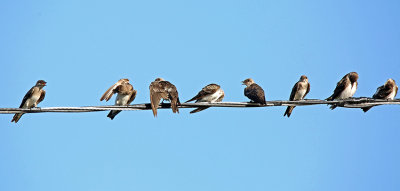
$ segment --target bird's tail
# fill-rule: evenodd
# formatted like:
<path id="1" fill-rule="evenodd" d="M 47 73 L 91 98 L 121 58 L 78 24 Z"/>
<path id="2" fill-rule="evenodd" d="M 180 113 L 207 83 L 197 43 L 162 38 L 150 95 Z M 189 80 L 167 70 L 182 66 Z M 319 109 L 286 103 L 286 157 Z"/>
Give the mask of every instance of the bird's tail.
<path id="1" fill-rule="evenodd" d="M 13 117 L 13 118 L 11 122 L 13 122 L 17 123 L 20 119 L 24 113 L 16 113 Z"/>
<path id="2" fill-rule="evenodd" d="M 193 98 L 183 103 L 187 103 L 193 101 L 197 99 L 198 98 L 194 97 Z"/>
<path id="3" fill-rule="evenodd" d="M 288 106 L 284 114 L 284 116 L 287 116 L 289 118 L 292 112 L 295 107 L 296 106 Z"/>
<path id="4" fill-rule="evenodd" d="M 108 117 L 112 120 L 116 117 L 115 116 L 121 112 L 121 110 L 111 110 L 107 116 Z"/>
<path id="5" fill-rule="evenodd" d="M 330 108 L 332 110 L 336 108 L 338 106 L 336 105 L 331 105 Z"/>
<path id="6" fill-rule="evenodd" d="M 191 114 L 199 112 L 204 110 L 210 107 L 200 107 L 190 112 Z"/>
<path id="7" fill-rule="evenodd" d="M 365 112 L 366 112 L 372 108 L 373 107 L 363 107 L 365 108 L 360 108 Z"/>

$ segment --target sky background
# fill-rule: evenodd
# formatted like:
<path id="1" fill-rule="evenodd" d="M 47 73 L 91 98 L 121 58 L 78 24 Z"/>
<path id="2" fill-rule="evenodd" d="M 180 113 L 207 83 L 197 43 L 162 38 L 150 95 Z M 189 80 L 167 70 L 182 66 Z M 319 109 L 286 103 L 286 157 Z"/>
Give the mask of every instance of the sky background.
<path id="1" fill-rule="evenodd" d="M 162 77 L 176 85 L 182 102 L 190 99 L 204 86 L 211 83 L 219 83 L 226 93 L 225 101 L 249 101 L 243 94 L 242 80 L 251 77 L 264 88 L 267 100 L 287 100 L 293 86 L 302 75 L 307 75 L 312 88 L 307 98 L 324 99 L 330 96 L 338 81 L 348 72 L 356 71 L 359 75 L 359 88 L 355 96 L 370 96 L 390 77 L 400 82 L 400 0 L 368 1 L 329 0 L 325 1 L 209 0 L 196 1 L 182 0 L 121 1 L 77 0 L 53 1 L 27 1 L 1 0 L 0 5 L 0 80 L 3 88 L 0 98 L 0 107 L 18 107 L 26 92 L 41 78 L 48 82 L 46 99 L 38 106 L 45 107 L 68 106 L 112 105 L 115 101 L 100 102 L 99 98 L 109 87 L 121 78 L 129 78 L 138 94 L 133 103 L 149 103 L 148 85 L 157 77 Z M 212 108 L 196 114 L 189 114 L 190 109 L 181 109 L 179 114 L 174 114 L 169 110 L 160 110 L 158 118 L 154 118 L 151 111 L 136 111 L 122 112 L 112 121 L 106 117 L 107 112 L 80 113 L 45 113 L 24 115 L 18 124 L 10 123 L 12 115 L 0 114 L 0 190 L 20 191 L 73 190 L 209 191 L 261 191 L 265 190 L 286 191 L 300 190 L 349 191 L 400 190 L 400 133 L 399 106 L 378 106 L 364 114 L 360 109 L 339 108 L 332 111 L 325 105 L 296 107 L 290 119 L 282 117 L 286 107 L 254 108 Z"/>

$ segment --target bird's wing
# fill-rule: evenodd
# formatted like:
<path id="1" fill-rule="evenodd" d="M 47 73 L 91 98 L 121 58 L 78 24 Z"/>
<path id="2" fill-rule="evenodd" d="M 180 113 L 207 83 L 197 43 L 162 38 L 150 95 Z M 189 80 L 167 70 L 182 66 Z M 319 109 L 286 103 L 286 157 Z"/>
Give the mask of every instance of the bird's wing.
<path id="1" fill-rule="evenodd" d="M 42 89 L 41 92 L 41 94 L 36 104 L 37 105 L 44 100 L 46 92 L 46 91 Z"/>
<path id="2" fill-rule="evenodd" d="M 246 88 L 245 89 L 245 95 L 252 100 L 258 103 L 265 104 L 265 95 L 264 91 L 260 86 L 256 84 L 253 84 Z"/>
<path id="3" fill-rule="evenodd" d="M 137 94 L 137 91 L 133 89 L 132 90 L 132 91 L 130 99 L 128 101 L 128 105 L 134 100 Z"/>
<path id="4" fill-rule="evenodd" d="M 186 102 L 186 103 L 191 101 L 198 100 L 204 98 L 204 97 L 215 93 L 220 87 L 219 85 L 215 84 L 210 84 L 206 86 L 199 92 L 198 93 L 198 94 L 191 99 L 187 101 Z"/>
<path id="5" fill-rule="evenodd" d="M 157 109 L 160 102 L 161 98 L 166 99 L 168 99 L 168 93 L 166 88 L 165 85 L 159 82 L 152 82 L 149 87 L 150 93 L 150 97 L 151 105 L 154 117 L 155 116 L 157 116 Z"/>
<path id="6" fill-rule="evenodd" d="M 298 82 L 293 86 L 289 100 L 292 101 L 293 101 L 297 92 L 299 91 L 300 87 L 301 87 L 299 82 Z"/>
<path id="7" fill-rule="evenodd" d="M 225 95 L 223 90 L 221 88 L 222 94 L 216 101 L 217 102 L 221 102 L 224 98 Z"/>
<path id="8" fill-rule="evenodd" d="M 392 88 L 388 87 L 384 85 L 383 85 L 379 87 L 378 87 L 376 92 L 373 96 L 373 98 L 378 99 L 383 99 L 387 97 L 392 91 Z"/>
<path id="9" fill-rule="evenodd" d="M 163 81 L 160 83 L 165 84 L 164 86 L 167 91 L 167 95 L 171 102 L 171 107 L 174 113 L 178 112 L 179 114 L 179 110 L 177 106 L 180 105 L 179 97 L 178 92 L 176 86 L 171 83 L 167 81 Z"/>
<path id="10" fill-rule="evenodd" d="M 347 76 L 347 75 L 344 77 L 338 82 L 333 94 L 326 100 L 333 100 L 337 98 L 345 88 L 349 85 L 350 81 Z"/>
<path id="11" fill-rule="evenodd" d="M 20 108 L 22 108 L 26 101 L 32 96 L 34 89 L 34 87 L 32 87 L 25 95 L 20 105 Z"/>
<path id="12" fill-rule="evenodd" d="M 121 79 L 120 81 L 119 81 L 113 85 L 104 93 L 100 99 L 100 101 L 107 100 L 105 101 L 109 101 L 109 100 L 112 96 L 115 92 L 116 94 L 117 89 L 122 83 Z"/>
<path id="13" fill-rule="evenodd" d="M 306 92 L 302 98 L 303 100 L 304 98 L 310 91 L 310 83 L 307 83 L 307 88 Z"/>

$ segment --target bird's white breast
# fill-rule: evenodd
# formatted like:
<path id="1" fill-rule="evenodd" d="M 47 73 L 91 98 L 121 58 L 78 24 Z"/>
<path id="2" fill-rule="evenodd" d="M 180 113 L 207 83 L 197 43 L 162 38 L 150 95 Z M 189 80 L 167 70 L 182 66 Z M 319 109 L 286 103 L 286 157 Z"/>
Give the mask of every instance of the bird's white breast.
<path id="1" fill-rule="evenodd" d="M 198 102 L 215 102 L 223 95 L 223 91 L 220 89 L 219 89 L 214 93 L 203 97 L 202 99 L 198 100 Z"/>
<path id="2" fill-rule="evenodd" d="M 129 100 L 131 95 L 129 94 L 118 94 L 116 99 L 115 101 L 115 105 L 127 105 L 127 104 Z"/>
<path id="3" fill-rule="evenodd" d="M 395 90 L 393 88 L 391 92 L 389 95 L 388 95 L 386 99 L 394 99 L 394 98 L 396 94 Z"/>
<path id="4" fill-rule="evenodd" d="M 337 99 L 346 99 L 351 97 L 355 94 L 357 87 L 356 83 L 354 83 L 353 87 L 352 85 L 348 85 L 341 93 L 338 97 Z"/>
<path id="5" fill-rule="evenodd" d="M 26 100 L 25 104 L 24 104 L 23 108 L 31 108 L 37 106 L 35 105 L 36 103 L 39 99 L 41 95 L 38 91 L 34 91 L 34 92 L 30 98 Z"/>
<path id="6" fill-rule="evenodd" d="M 294 100 L 301 100 L 304 96 L 306 93 L 307 89 L 303 88 L 302 88 L 297 92 L 296 93 L 294 97 Z"/>

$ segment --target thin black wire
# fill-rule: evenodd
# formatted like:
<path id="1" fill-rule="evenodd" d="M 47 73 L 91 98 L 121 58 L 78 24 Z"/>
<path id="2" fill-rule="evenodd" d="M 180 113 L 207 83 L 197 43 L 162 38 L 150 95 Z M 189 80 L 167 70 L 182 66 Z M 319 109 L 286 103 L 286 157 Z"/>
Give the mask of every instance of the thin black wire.
<path id="1" fill-rule="evenodd" d="M 321 105 L 337 105 L 338 107 L 353 108 L 359 108 L 382 105 L 400 105 L 400 99 L 390 100 L 375 99 L 362 97 L 360 98 L 353 98 L 342 100 L 338 100 L 330 101 L 314 99 L 308 99 L 297 101 L 289 101 L 283 100 L 271 101 L 267 101 L 265 105 L 261 105 L 257 103 L 241 102 L 225 102 L 209 103 L 205 102 L 197 103 L 182 103 L 178 108 L 187 108 L 210 107 L 234 107 L 238 108 L 253 107 L 263 107 L 286 106 L 298 106 Z M 15 108 L 0 108 L 0 114 L 30 113 L 57 112 L 63 112 L 68 113 L 72 112 L 76 113 L 85 112 L 94 112 L 112 110 L 150 110 L 151 108 L 150 103 L 146 103 L 142 104 L 135 104 L 127 106 L 93 106 L 71 107 L 48 107 L 27 109 Z M 171 107 L 170 103 L 161 103 L 159 109 L 166 109 Z"/>

